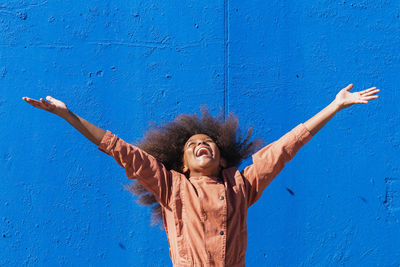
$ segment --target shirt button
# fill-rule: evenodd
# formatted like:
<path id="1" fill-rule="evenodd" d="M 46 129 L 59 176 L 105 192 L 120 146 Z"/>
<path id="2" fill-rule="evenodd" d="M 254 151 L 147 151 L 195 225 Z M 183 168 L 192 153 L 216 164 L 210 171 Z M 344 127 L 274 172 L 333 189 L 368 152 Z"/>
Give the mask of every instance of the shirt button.
<path id="1" fill-rule="evenodd" d="M 224 200 L 224 196 L 220 196 L 220 200 Z"/>
<path id="2" fill-rule="evenodd" d="M 224 231 L 220 231 L 220 235 L 223 235 L 224 233 Z"/>

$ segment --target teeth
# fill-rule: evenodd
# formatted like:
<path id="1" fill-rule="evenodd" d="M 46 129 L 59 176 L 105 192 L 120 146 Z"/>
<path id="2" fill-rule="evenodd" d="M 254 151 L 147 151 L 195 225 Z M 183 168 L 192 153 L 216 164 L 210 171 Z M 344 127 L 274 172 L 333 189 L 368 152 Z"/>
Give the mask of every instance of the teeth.
<path id="1" fill-rule="evenodd" d="M 202 148 L 198 149 L 198 150 L 196 154 L 196 156 L 199 156 L 201 152 L 201 151 L 205 151 L 206 153 L 201 154 L 204 155 L 210 155 L 210 151 L 206 148 Z"/>

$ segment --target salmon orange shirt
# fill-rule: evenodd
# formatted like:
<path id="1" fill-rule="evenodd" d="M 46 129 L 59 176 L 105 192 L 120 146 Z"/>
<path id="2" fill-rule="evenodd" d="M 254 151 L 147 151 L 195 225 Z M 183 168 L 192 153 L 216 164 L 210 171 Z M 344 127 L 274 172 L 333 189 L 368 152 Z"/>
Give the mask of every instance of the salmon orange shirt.
<path id="1" fill-rule="evenodd" d="M 222 170 L 222 177 L 210 177 L 204 176 L 187 178 L 184 174 L 166 168 L 152 156 L 135 146 L 127 143 L 107 130 L 98 148 L 112 157 L 124 168 L 128 178 L 137 179 L 147 190 L 153 194 L 162 208 L 164 224 L 168 239 L 171 259 L 174 267 L 199 266 L 218 266 L 241 267 L 245 266 L 245 256 L 247 240 L 247 228 L 246 223 L 247 209 L 259 199 L 264 189 L 294 156 L 300 148 L 310 140 L 312 136 L 305 126 L 301 123 L 277 140 L 264 147 L 252 156 L 253 163 L 240 172 L 235 166 Z"/>

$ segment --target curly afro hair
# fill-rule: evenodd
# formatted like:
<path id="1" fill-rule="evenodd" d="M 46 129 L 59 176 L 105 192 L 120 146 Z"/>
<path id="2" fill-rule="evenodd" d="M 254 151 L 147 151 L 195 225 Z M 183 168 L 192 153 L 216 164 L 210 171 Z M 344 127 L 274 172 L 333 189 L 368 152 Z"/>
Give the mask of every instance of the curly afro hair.
<path id="1" fill-rule="evenodd" d="M 204 107 L 201 110 L 202 116 L 201 118 L 194 114 L 184 114 L 180 115 L 170 122 L 161 126 L 152 126 L 137 146 L 151 155 L 164 165 L 167 169 L 182 172 L 183 166 L 183 153 L 184 145 L 190 137 L 196 134 L 205 134 L 212 138 L 219 148 L 221 155 L 227 162 L 227 168 L 235 166 L 238 167 L 243 159 L 248 158 L 261 146 L 261 139 L 250 141 L 252 133 L 252 127 L 248 129 L 246 137 L 243 137 L 240 131 L 237 117 L 231 113 L 225 120 L 221 113 L 215 118 L 209 112 L 208 108 Z M 153 195 L 136 181 L 125 187 L 133 194 L 139 196 L 138 201 L 141 205 L 152 206 L 152 225 L 161 224 L 162 218 L 161 206 L 157 202 Z"/>

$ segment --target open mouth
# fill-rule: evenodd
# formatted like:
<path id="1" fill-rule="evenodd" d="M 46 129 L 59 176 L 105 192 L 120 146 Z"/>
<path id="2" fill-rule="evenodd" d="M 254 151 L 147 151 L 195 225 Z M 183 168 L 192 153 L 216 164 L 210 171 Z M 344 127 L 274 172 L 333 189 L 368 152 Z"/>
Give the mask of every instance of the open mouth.
<path id="1" fill-rule="evenodd" d="M 210 149 L 207 147 L 202 146 L 204 147 L 199 147 L 196 151 L 195 156 L 198 157 L 205 156 L 212 157 L 212 153 Z"/>

